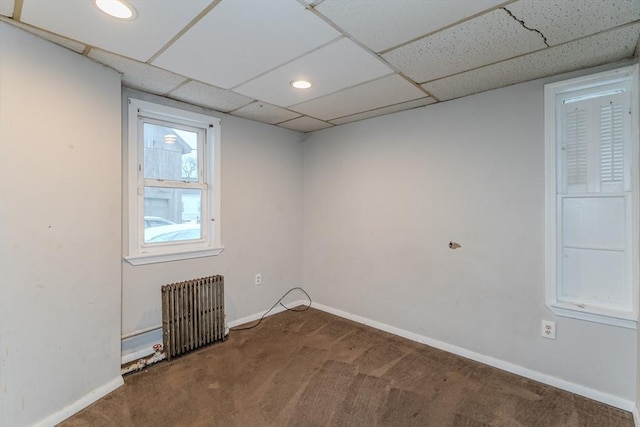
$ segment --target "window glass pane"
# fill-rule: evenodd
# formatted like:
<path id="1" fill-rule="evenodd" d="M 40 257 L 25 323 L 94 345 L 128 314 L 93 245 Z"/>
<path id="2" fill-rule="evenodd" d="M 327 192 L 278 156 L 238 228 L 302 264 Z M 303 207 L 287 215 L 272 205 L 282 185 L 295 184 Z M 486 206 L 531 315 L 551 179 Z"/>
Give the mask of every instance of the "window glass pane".
<path id="1" fill-rule="evenodd" d="M 197 189 L 184 189 L 160 187 L 145 187 L 144 194 L 144 228 L 145 243 L 167 242 L 171 241 L 198 240 L 202 238 L 202 233 L 200 224 L 201 214 L 202 191 Z"/>
<path id="2" fill-rule="evenodd" d="M 143 127 L 144 143 L 144 178 L 183 181 L 198 181 L 198 136 L 197 132 L 145 122 Z"/>

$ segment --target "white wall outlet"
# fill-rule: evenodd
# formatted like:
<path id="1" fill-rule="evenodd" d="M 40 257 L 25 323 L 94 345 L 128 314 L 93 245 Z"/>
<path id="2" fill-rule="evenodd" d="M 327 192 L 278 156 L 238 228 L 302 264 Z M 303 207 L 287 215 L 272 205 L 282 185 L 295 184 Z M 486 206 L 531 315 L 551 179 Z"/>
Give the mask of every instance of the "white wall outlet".
<path id="1" fill-rule="evenodd" d="M 556 323 L 552 321 L 550 321 L 542 320 L 542 324 L 541 333 L 542 337 L 550 339 L 556 339 Z"/>
<path id="2" fill-rule="evenodd" d="M 255 277 L 255 285 L 260 285 L 262 284 L 261 275 L 262 274 L 256 274 Z"/>

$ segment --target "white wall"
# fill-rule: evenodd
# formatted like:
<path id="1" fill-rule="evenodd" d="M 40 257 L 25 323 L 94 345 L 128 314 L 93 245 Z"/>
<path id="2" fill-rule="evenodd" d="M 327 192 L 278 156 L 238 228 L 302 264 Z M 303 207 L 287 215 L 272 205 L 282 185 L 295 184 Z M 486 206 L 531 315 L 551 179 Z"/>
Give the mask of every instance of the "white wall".
<path id="1" fill-rule="evenodd" d="M 160 100 L 172 106 L 179 106 L 201 113 L 208 113 L 222 118 L 221 156 L 222 214 L 222 242 L 225 249 L 219 256 L 158 264 L 133 266 L 123 261 L 123 334 L 160 325 L 162 317 L 160 287 L 165 284 L 216 274 L 225 275 L 225 297 L 227 322 L 265 311 L 290 288 L 302 285 L 302 235 L 303 145 L 299 141 L 303 134 L 275 127 L 166 100 Z M 153 344 L 162 342 L 161 330 L 123 341 L 123 356 L 149 353 Z M 158 101 L 158 97 L 127 90 L 124 95 L 136 95 L 144 99 Z M 262 286 L 254 286 L 255 273 L 262 274 Z M 288 301 L 300 299 L 301 295 L 292 293 Z"/>
<path id="2" fill-rule="evenodd" d="M 597 391 L 615 403 L 636 401 L 637 331 L 554 316 L 544 305 L 544 138 L 542 81 L 535 81 L 418 109 L 325 130 L 312 135 L 305 144 L 304 281 L 315 301 L 369 319 Z M 557 321 L 557 339 L 553 341 L 540 337 L 541 319 Z M 461 249 L 451 250 L 447 245 L 451 240 L 461 243 Z"/>
<path id="3" fill-rule="evenodd" d="M 79 55 L 0 22 L 0 215 L 0 425 L 14 427 L 31 425 L 43 419 L 49 425 L 63 419 L 66 407 L 88 402 L 122 383 L 119 372 L 121 219 L 120 168 L 120 78 L 118 74 Z"/>

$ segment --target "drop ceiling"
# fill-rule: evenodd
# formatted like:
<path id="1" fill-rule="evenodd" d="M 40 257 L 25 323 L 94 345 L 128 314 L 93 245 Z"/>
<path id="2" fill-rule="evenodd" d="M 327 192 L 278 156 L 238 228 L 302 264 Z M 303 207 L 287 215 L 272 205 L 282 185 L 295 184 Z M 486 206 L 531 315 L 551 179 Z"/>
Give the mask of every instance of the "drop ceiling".
<path id="1" fill-rule="evenodd" d="M 633 57 L 640 47 L 640 0 L 205 0 L 127 0 L 137 11 L 136 19 L 123 22 L 101 13 L 92 0 L 0 0 L 1 19 L 120 71 L 125 86 L 242 117 L 303 132 L 307 132 L 444 101 L 508 85 Z M 291 88 L 290 81 L 301 78 L 311 81 L 314 85 L 305 91 Z"/>

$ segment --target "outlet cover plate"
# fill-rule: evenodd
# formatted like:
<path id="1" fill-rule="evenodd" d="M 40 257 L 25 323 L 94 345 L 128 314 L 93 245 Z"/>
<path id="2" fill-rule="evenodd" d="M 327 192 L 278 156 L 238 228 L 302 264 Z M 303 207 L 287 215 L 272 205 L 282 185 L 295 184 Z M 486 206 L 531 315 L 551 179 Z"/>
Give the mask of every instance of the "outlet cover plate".
<path id="1" fill-rule="evenodd" d="M 541 335 L 543 337 L 549 339 L 556 339 L 556 323 L 552 321 L 542 320 Z"/>

